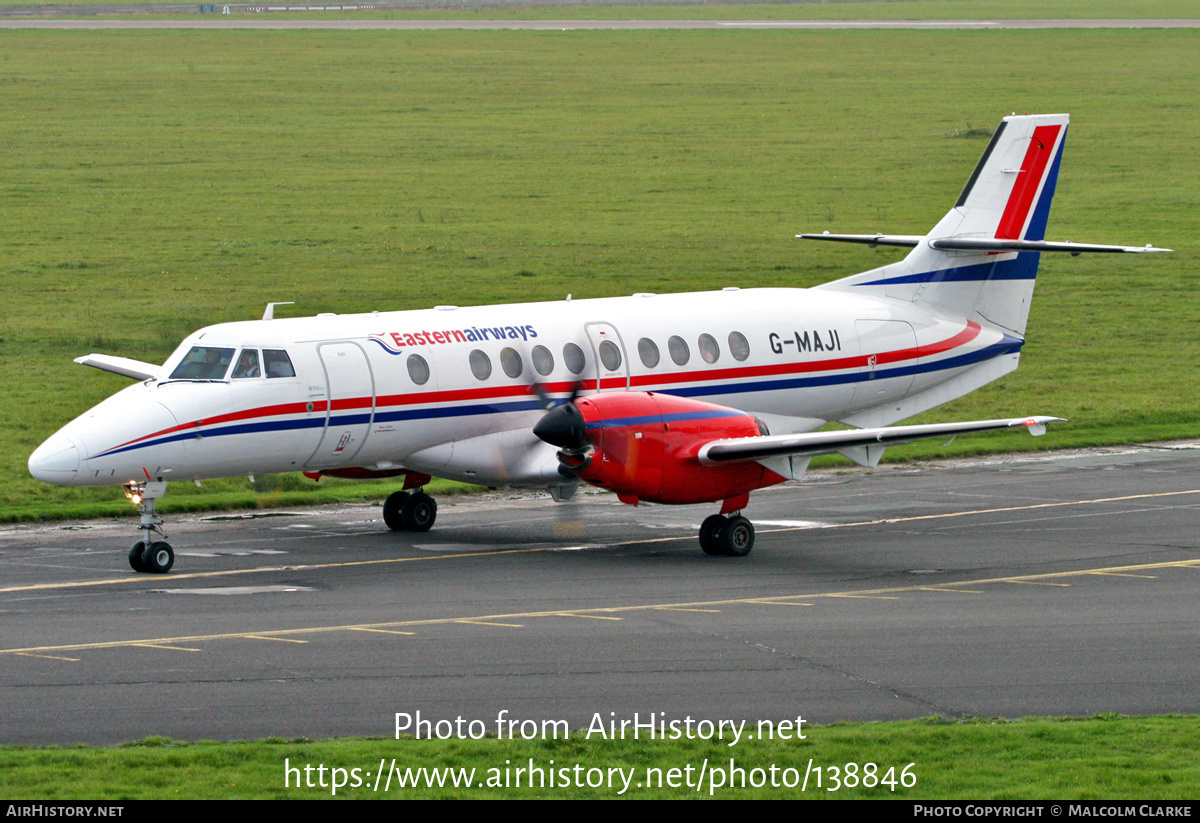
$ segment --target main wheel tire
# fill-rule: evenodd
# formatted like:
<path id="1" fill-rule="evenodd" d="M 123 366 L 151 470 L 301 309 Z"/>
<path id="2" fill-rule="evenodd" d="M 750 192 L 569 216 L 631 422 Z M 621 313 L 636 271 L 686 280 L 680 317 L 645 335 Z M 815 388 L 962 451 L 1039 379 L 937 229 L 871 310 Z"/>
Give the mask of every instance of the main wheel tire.
<path id="1" fill-rule="evenodd" d="M 723 553 L 729 556 L 741 557 L 749 554 L 753 547 L 755 535 L 752 523 L 744 517 L 739 515 L 730 518 L 718 534 L 717 541 Z"/>
<path id="2" fill-rule="evenodd" d="M 132 569 L 136 572 L 143 573 L 147 571 L 142 561 L 142 557 L 146 544 L 142 541 L 138 541 L 132 547 L 128 555 L 128 561 Z"/>
<path id="3" fill-rule="evenodd" d="M 718 513 L 708 517 L 702 522 L 699 533 L 700 546 L 706 555 L 715 556 L 724 554 L 717 541 L 718 534 L 726 522 L 726 518 Z"/>
<path id="4" fill-rule="evenodd" d="M 402 531 L 407 530 L 403 518 L 402 511 L 410 496 L 409 492 L 399 491 L 388 496 L 383 506 L 383 517 L 386 525 L 393 531 Z"/>
<path id="5" fill-rule="evenodd" d="M 408 499 L 404 504 L 400 515 L 406 530 L 416 532 L 424 532 L 430 530 L 436 519 L 437 507 L 436 502 L 433 498 L 422 492 L 417 492 L 410 495 Z"/>
<path id="6" fill-rule="evenodd" d="M 146 572 L 161 574 L 167 573 L 173 565 L 174 559 L 173 549 L 168 543 L 159 541 L 153 543 L 144 549 L 141 560 Z"/>

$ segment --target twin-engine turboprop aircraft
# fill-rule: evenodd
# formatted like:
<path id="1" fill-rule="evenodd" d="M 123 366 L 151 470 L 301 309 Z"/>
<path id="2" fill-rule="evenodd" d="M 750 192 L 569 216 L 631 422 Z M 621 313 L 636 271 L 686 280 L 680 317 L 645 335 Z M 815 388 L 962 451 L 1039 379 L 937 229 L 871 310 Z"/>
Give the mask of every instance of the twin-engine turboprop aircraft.
<path id="1" fill-rule="evenodd" d="M 491 486 L 541 487 L 563 501 L 583 482 L 610 489 L 625 503 L 720 504 L 700 528 L 700 544 L 707 554 L 745 555 L 753 548 L 754 526 L 741 514 L 753 490 L 800 477 L 814 454 L 839 453 L 873 467 L 888 444 L 995 429 L 1023 428 L 1036 435 L 1059 418 L 1040 416 L 913 426 L 890 424 L 959 397 L 1017 368 L 1040 252 L 1145 252 L 1165 249 L 1045 242 L 1043 238 L 1068 124 L 1067 115 L 1005 117 L 953 208 L 926 236 L 801 234 L 807 238 L 912 248 L 902 261 L 811 289 L 771 288 L 462 308 L 274 319 L 272 305 L 260 321 L 223 323 L 188 336 L 162 366 L 93 353 L 76 361 L 138 380 L 62 428 L 34 452 L 28 465 L 35 478 L 61 485 L 122 485 L 141 511 L 140 539 L 128 554 L 135 571 L 167 572 L 175 559 L 153 507 L 170 481 L 296 470 L 314 476 L 404 478 L 382 509 L 386 525 L 397 531 L 430 529 L 437 503 L 421 489 L 432 475 Z M 846 431 L 815 431 L 831 420 L 856 427 Z"/>

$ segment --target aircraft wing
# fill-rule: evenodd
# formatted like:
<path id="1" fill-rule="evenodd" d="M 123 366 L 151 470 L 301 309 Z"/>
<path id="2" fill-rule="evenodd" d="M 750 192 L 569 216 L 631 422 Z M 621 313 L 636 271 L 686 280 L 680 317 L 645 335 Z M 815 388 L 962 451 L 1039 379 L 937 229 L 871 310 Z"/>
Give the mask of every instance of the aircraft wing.
<path id="1" fill-rule="evenodd" d="M 841 453 L 861 465 L 876 466 L 885 447 L 921 439 L 952 437 L 960 434 L 1004 429 L 1023 426 L 1034 436 L 1045 434 L 1047 423 L 1062 422 L 1062 418 L 1041 416 L 990 420 L 903 426 L 726 439 L 706 443 L 698 452 L 699 461 L 705 466 L 789 456 L 811 456 L 821 454 Z"/>
<path id="2" fill-rule="evenodd" d="M 93 353 L 79 358 L 75 358 L 73 362 L 139 380 L 155 379 L 161 377 L 161 367 L 156 365 L 121 357 Z"/>

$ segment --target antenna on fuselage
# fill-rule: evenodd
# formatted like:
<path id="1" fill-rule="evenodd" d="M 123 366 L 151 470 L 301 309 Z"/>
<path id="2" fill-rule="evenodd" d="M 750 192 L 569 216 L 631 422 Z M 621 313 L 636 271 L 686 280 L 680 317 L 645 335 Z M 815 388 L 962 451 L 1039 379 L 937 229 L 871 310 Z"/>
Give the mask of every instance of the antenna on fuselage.
<path id="1" fill-rule="evenodd" d="M 284 302 L 274 302 L 268 303 L 263 315 L 262 320 L 270 320 L 274 319 L 274 310 L 276 306 L 283 305 L 293 305 L 295 301 L 288 301 Z"/>

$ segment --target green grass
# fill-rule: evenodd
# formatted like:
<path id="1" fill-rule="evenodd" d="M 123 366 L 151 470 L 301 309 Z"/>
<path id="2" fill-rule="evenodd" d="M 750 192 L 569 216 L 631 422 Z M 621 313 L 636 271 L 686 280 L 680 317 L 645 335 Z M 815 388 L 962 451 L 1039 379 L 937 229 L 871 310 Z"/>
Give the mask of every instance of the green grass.
<path id="1" fill-rule="evenodd" d="M 584 740 L 584 729 L 572 729 L 570 739 L 528 741 L 373 739 L 186 744 L 157 737 L 115 748 L 0 746 L 0 783 L 7 796 L 38 800 L 174 798 L 332 798 L 333 767 L 342 768 L 346 784 L 356 777 L 348 770 L 359 769 L 359 787 L 343 785 L 337 798 L 413 798 L 616 797 L 617 790 L 605 787 L 515 787 L 515 768 L 531 763 L 544 771 L 567 769 L 573 783 L 576 764 L 588 769 L 620 768 L 634 775 L 625 798 L 717 797 L 730 799 L 779 797 L 980 800 L 1052 799 L 1057 800 L 1190 800 L 1200 792 L 1200 767 L 1193 753 L 1200 722 L 1196 715 L 1138 718 L 1107 715 L 1084 719 L 971 720 L 947 723 L 934 718 L 916 721 L 804 727 L 805 740 L 730 742 L 710 741 Z M 413 789 L 372 790 L 373 777 L 382 759 L 401 768 L 475 768 L 475 782 L 497 781 L 497 787 Z M 879 776 L 909 774 L 917 780 L 908 786 L 836 786 L 830 767 L 857 764 L 860 776 L 866 763 L 876 763 Z M 716 766 L 729 771 L 731 758 L 745 772 L 746 787 L 710 786 Z M 661 774 L 664 783 L 671 768 L 680 769 L 677 788 L 637 788 L 637 782 Z M 780 785 L 803 776 L 810 763 L 822 769 L 821 787 L 810 777 L 806 792 Z M 706 760 L 709 779 L 697 790 L 694 785 Z M 298 768 L 285 788 L 285 766 Z M 769 784 L 771 765 L 776 766 L 776 789 Z M 297 781 L 310 779 L 316 786 L 296 788 Z"/>
<path id="2" fill-rule="evenodd" d="M 1094 3 L 1075 0 L 918 0 L 869 0 L 865 2 L 795 2 L 728 4 L 714 3 L 655 5 L 570 6 L 481 8 L 469 10 L 430 10 L 376 13 L 372 16 L 401 17 L 411 19 L 659 19 L 863 20 L 1028 19 L 1174 19 L 1195 18 L 1196 6 L 1186 0 L 1100 0 Z"/>
<path id="3" fill-rule="evenodd" d="M 0 320 L 0 508 L 23 517 L 122 500 L 116 490 L 57 489 L 27 477 L 26 457 L 48 434 L 128 381 L 74 365 L 70 359 L 93 350 L 160 362 L 182 337 L 204 324 L 258 317 L 267 301 L 295 300 L 279 314 L 379 310 L 713 288 L 725 286 L 812 285 L 896 259 L 896 252 L 797 242 L 791 235 L 809 230 L 923 232 L 951 205 L 986 142 L 946 135 L 995 125 L 1009 111 L 1071 111 L 1073 120 L 1049 234 L 1060 239 L 1158 244 L 1181 250 L 1169 256 L 1050 258 L 1043 263 L 1021 371 L 923 419 L 965 419 L 1037 412 L 1072 418 L 1045 437 L 960 438 L 948 455 L 983 449 L 1048 448 L 1196 436 L 1197 337 L 1194 229 L 1200 181 L 1194 155 L 1194 82 L 1200 63 L 1193 31 L 1005 31 L 1001 32 L 1 32 L 0 83 L 8 114 L 0 120 L 3 316 Z M 249 492 L 243 480 L 173 485 L 167 500 Z"/>

